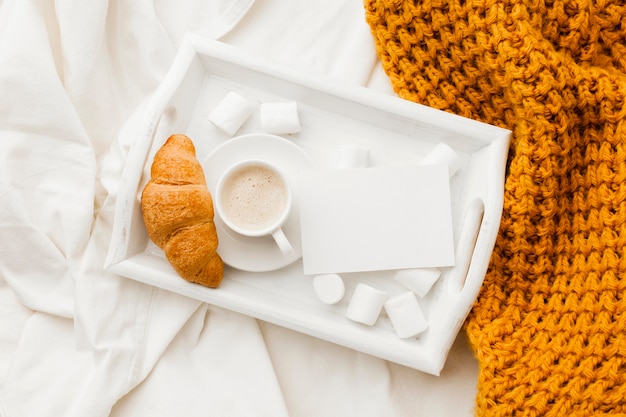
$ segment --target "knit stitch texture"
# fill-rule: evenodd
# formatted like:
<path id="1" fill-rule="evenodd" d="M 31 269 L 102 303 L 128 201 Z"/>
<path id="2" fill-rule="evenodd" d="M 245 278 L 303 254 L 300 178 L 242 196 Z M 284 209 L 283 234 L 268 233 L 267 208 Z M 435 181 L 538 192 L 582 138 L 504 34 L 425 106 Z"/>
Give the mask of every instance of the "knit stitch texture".
<path id="1" fill-rule="evenodd" d="M 506 176 L 504 207 L 501 226 L 484 284 L 464 327 L 480 366 L 475 413 L 480 416 L 588 416 L 626 413 L 626 127 L 626 5 L 623 0 L 365 0 L 365 12 L 383 66 L 399 97 L 513 130 L 513 135 Z"/>

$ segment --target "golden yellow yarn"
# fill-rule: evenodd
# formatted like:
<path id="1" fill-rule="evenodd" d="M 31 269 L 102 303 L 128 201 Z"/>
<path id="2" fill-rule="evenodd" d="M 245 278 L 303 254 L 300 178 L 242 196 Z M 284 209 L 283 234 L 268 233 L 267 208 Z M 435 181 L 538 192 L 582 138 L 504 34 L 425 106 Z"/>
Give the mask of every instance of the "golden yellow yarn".
<path id="1" fill-rule="evenodd" d="M 405 0 L 365 0 L 366 15 L 383 65 L 397 93 L 403 98 L 513 130 L 513 138 L 505 184 L 504 210 L 501 227 L 484 285 L 464 328 L 480 365 L 476 414 L 483 416 L 585 416 L 626 413 L 626 121 L 626 4 L 621 0 Z"/>

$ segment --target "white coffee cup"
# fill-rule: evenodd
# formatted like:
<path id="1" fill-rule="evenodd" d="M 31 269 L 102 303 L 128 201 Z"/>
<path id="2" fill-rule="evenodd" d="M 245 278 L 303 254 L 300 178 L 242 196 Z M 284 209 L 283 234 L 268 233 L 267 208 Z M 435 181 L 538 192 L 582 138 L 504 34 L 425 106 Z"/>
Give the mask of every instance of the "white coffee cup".
<path id="1" fill-rule="evenodd" d="M 215 208 L 222 221 L 232 230 L 242 235 L 254 237 L 267 236 L 271 235 L 284 255 L 289 256 L 293 254 L 294 250 L 282 228 L 291 211 L 292 199 L 289 183 L 282 173 L 274 166 L 266 161 L 256 160 L 246 160 L 231 166 L 218 180 L 215 196 Z"/>

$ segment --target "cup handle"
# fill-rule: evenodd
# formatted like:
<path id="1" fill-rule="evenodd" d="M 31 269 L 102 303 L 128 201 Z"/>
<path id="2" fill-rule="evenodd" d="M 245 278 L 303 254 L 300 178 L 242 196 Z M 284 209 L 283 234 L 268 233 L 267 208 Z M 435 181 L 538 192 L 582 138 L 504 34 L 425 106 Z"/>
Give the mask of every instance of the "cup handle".
<path id="1" fill-rule="evenodd" d="M 284 256 L 289 256 L 293 255 L 294 251 L 292 246 L 281 228 L 280 228 L 273 232 L 272 236 L 279 247 Z"/>

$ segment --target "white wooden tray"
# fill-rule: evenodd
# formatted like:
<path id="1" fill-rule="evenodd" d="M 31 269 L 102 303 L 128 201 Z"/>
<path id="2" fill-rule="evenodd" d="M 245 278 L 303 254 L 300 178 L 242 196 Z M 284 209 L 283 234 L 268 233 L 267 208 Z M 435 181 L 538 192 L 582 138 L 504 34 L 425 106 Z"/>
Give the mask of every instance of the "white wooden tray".
<path id="1" fill-rule="evenodd" d="M 440 373 L 452 344 L 476 298 L 486 272 L 497 234 L 502 211 L 504 175 L 510 135 L 509 131 L 439 111 L 372 90 L 344 86 L 254 58 L 228 45 L 188 34 L 170 71 L 141 116 L 140 130 L 121 140 L 132 143 L 118 194 L 113 234 L 105 267 L 120 275 L 229 309 L 435 375 Z M 222 285 L 215 290 L 186 282 L 176 274 L 163 256 L 149 241 L 144 228 L 138 196 L 147 180 L 154 153 L 172 133 L 185 133 L 194 140 L 199 161 L 203 161 L 212 150 L 229 139 L 209 122 L 208 114 L 225 94 L 233 90 L 256 102 L 291 100 L 298 102 L 302 131 L 285 137 L 301 148 L 317 167 L 331 166 L 331 154 L 341 143 L 361 146 L 370 149 L 372 166 L 414 164 L 440 142 L 448 144 L 462 157 L 462 167 L 450 182 L 454 236 L 457 255 L 456 266 L 442 269 L 442 276 L 428 294 L 419 300 L 429 324 L 429 329 L 415 338 L 401 339 L 397 337 L 388 318 L 383 313 L 374 326 L 366 326 L 347 319 L 345 313 L 351 293 L 359 282 L 369 283 L 392 294 L 407 290 L 392 278 L 392 271 L 343 274 L 347 294 L 340 303 L 328 306 L 320 302 L 314 292 L 310 276 L 304 276 L 301 259 L 274 271 L 249 272 L 227 267 Z M 253 114 L 237 134 L 262 132 L 257 115 Z"/>

